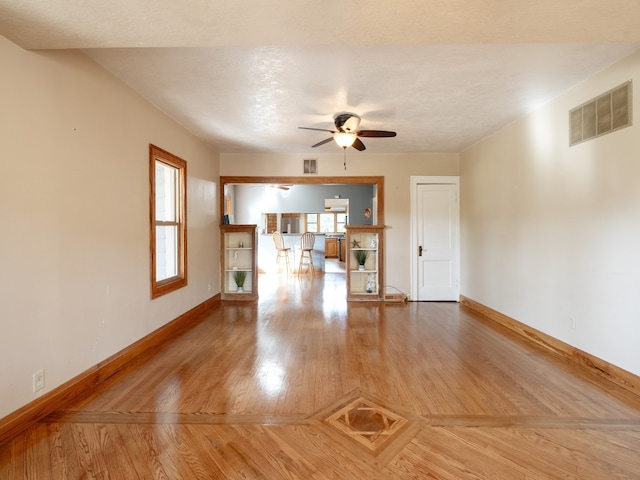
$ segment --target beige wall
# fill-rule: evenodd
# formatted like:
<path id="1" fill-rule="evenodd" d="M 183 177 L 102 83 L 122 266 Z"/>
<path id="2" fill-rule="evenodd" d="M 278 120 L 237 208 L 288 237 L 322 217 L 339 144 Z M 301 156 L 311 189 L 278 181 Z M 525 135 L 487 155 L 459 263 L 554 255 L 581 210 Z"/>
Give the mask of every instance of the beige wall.
<path id="1" fill-rule="evenodd" d="M 640 84 L 640 51 L 578 86 L 532 114 L 508 126 L 461 154 L 462 294 L 631 372 L 640 374 L 640 135 L 637 125 L 568 148 L 568 114 L 569 110 L 633 78 L 636 90 Z M 640 96 L 635 94 L 633 109 L 640 113 Z"/>
<path id="2" fill-rule="evenodd" d="M 79 52 L 28 52 L 0 37 L 1 68 L 0 149 L 0 203 L 3 221 L 0 242 L 0 418 L 41 395 L 32 393 L 32 372 L 45 368 L 46 392 L 101 361 L 219 292 L 218 231 L 218 201 L 219 159 L 216 153 Z M 188 210 L 189 286 L 152 302 L 149 284 L 148 143 L 154 143 L 188 161 Z"/>
<path id="3" fill-rule="evenodd" d="M 410 176 L 457 176 L 459 172 L 459 154 L 373 154 L 361 155 L 351 148 L 347 153 L 347 170 L 344 169 L 344 156 L 340 150 L 335 154 L 299 155 L 259 155 L 221 154 L 220 174 L 224 176 L 242 175 L 257 176 L 302 176 L 302 161 L 306 158 L 318 158 L 318 176 L 385 176 L 385 190 L 386 258 L 385 264 L 386 272 L 385 284 L 390 285 L 406 293 L 410 292 L 410 203 Z M 326 149 L 339 148 L 334 145 L 326 145 Z"/>

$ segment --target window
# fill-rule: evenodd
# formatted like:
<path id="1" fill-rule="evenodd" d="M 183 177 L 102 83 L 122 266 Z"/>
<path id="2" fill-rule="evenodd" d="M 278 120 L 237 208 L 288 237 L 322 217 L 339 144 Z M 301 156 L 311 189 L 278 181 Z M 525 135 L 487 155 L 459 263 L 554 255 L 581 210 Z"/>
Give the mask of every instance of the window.
<path id="1" fill-rule="evenodd" d="M 318 227 L 318 214 L 307 214 L 306 217 L 306 232 L 312 232 L 316 233 L 319 232 Z"/>
<path id="2" fill-rule="evenodd" d="M 335 213 L 320 213 L 320 231 L 329 233 L 336 232 L 335 227 Z"/>
<path id="3" fill-rule="evenodd" d="M 150 230 L 151 270 L 151 297 L 155 298 L 187 285 L 186 254 L 186 162 L 179 158 L 153 145 L 150 145 L 150 215 L 151 221 Z"/>
<path id="4" fill-rule="evenodd" d="M 306 214 L 306 231 L 309 232 L 340 233 L 345 231 L 346 219 L 346 213 L 323 213 L 317 214 Z"/>

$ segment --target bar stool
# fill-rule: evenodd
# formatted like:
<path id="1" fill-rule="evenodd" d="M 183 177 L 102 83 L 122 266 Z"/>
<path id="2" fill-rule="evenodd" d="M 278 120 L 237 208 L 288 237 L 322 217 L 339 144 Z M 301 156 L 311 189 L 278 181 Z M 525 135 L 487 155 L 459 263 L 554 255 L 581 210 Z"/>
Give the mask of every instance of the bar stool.
<path id="1" fill-rule="evenodd" d="M 284 258 L 287 274 L 290 270 L 289 253 L 291 250 L 291 248 L 285 247 L 284 240 L 282 234 L 278 231 L 274 231 L 272 237 L 277 251 L 276 262 L 276 268 L 280 263 L 282 258 L 283 260 Z"/>
<path id="2" fill-rule="evenodd" d="M 301 235 L 300 245 L 301 251 L 299 264 L 298 271 L 299 274 L 303 272 L 304 267 L 306 266 L 309 273 L 314 274 L 314 267 L 312 253 L 313 248 L 315 240 L 315 236 L 312 232 L 307 232 Z"/>

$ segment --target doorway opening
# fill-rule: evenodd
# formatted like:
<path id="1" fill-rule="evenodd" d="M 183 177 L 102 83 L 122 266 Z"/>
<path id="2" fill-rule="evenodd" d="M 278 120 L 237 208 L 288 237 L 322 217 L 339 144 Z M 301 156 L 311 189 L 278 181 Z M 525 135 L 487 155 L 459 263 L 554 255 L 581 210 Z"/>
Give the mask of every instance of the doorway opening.
<path id="1" fill-rule="evenodd" d="M 327 177 L 315 176 L 220 176 L 220 219 L 231 218 L 233 223 L 258 223 L 259 231 L 259 242 L 270 247 L 272 243 L 267 232 L 258 221 L 242 222 L 242 215 L 238 216 L 234 215 L 238 207 L 228 193 L 237 186 L 257 186 L 261 187 L 280 186 L 286 186 L 286 188 L 276 188 L 277 191 L 290 192 L 297 186 L 371 186 L 373 194 L 368 204 L 362 207 L 362 213 L 358 208 L 357 216 L 353 211 L 349 215 L 348 225 L 364 224 L 365 219 L 369 220 L 369 225 L 373 222 L 383 226 L 385 217 L 384 206 L 384 176 L 362 176 Z M 333 275 L 345 275 L 344 262 L 328 257 L 325 264 L 323 261 L 324 272 Z M 323 202 L 321 210 L 327 208 Z M 344 288 L 346 296 L 346 280 Z"/>

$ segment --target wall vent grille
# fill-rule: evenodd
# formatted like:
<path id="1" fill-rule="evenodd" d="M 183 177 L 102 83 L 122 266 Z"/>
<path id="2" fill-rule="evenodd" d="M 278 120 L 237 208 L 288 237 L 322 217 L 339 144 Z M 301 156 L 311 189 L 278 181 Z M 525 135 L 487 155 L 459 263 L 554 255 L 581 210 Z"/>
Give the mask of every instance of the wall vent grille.
<path id="1" fill-rule="evenodd" d="M 570 146 L 601 136 L 632 125 L 632 82 L 628 81 L 623 84 L 575 108 L 570 111 Z"/>
<path id="2" fill-rule="evenodd" d="M 307 175 L 309 174 L 313 175 L 317 174 L 317 159 L 304 159 L 303 162 L 303 174 Z"/>

